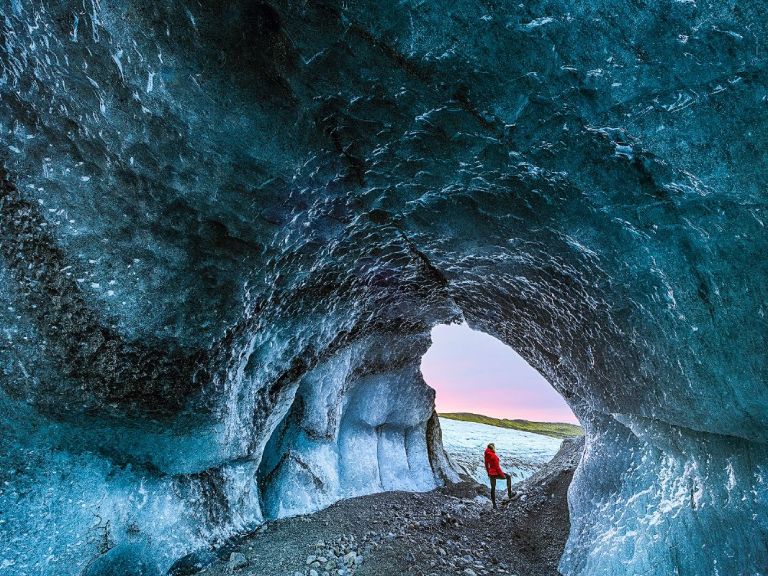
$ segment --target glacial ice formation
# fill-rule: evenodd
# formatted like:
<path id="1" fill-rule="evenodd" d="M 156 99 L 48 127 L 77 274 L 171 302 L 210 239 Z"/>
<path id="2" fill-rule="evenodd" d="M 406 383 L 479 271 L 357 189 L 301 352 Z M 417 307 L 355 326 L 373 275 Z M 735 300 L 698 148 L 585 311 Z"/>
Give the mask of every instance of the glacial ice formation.
<path id="1" fill-rule="evenodd" d="M 562 443 L 560 439 L 518 430 L 508 429 L 478 423 L 447 419 L 440 417 L 440 427 L 442 432 L 443 446 L 455 469 L 471 477 L 480 484 L 485 484 L 490 488 L 490 480 L 485 469 L 482 455 L 488 442 L 494 442 L 504 472 L 512 476 L 513 482 L 517 483 L 529 477 L 555 456 Z"/>
<path id="2" fill-rule="evenodd" d="M 768 7 L 763 1 L 562 2 L 305 2 L 131 0 L 63 2 L 2 0 L 0 10 L 0 272 L 0 570 L 7 574 L 162 573 L 177 558 L 276 516 L 313 510 L 346 495 L 396 488 L 425 490 L 455 476 L 442 450 L 432 396 L 417 370 L 434 324 L 462 320 L 516 348 L 567 399 L 587 430 L 586 451 L 570 489 L 571 535 L 560 567 L 565 574 L 759 574 L 768 572 L 768 368 L 766 361 L 768 133 Z"/>

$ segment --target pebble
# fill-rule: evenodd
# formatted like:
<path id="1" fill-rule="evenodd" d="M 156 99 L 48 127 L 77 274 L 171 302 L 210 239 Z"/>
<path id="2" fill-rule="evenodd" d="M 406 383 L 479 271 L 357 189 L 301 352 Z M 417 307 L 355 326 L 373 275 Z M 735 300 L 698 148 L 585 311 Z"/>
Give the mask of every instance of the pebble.
<path id="1" fill-rule="evenodd" d="M 245 555 L 239 552 L 232 552 L 229 558 L 228 565 L 231 570 L 236 570 L 245 567 L 248 563 Z"/>

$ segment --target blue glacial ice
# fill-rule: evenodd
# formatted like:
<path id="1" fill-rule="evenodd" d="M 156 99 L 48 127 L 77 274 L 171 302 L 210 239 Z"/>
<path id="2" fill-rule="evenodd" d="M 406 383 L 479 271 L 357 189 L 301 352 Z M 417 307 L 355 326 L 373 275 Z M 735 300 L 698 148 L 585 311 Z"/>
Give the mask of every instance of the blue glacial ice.
<path id="1" fill-rule="evenodd" d="M 175 559 L 278 516 L 312 511 L 346 496 L 396 488 L 422 491 L 456 478 L 443 448 L 432 395 L 417 369 L 435 324 L 463 321 L 517 349 L 567 400 L 586 429 L 586 450 L 570 488 L 571 534 L 559 568 L 566 575 L 768 574 L 768 340 L 768 168 L 768 5 L 761 0 L 707 3 L 697 1 L 473 2 L 296 2 L 135 0 L 36 2 L 0 0 L 0 569 L 11 576 L 165 572 Z"/>

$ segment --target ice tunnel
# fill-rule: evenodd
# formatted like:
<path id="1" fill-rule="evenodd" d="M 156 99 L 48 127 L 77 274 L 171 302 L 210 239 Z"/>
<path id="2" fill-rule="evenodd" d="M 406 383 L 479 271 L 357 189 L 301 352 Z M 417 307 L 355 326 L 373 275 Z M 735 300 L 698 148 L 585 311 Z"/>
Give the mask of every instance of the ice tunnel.
<path id="1" fill-rule="evenodd" d="M 418 371 L 433 325 L 461 320 L 513 347 L 565 397 L 587 431 L 586 451 L 570 488 L 571 534 L 559 568 L 565 574 L 768 574 L 768 368 L 766 357 L 768 146 L 768 6 L 760 1 L 709 3 L 689 1 L 374 2 L 369 0 L 304 2 L 128 0 L 62 2 L 3 0 L 0 4 L 0 343 L 0 570 L 5 574 L 105 575 L 119 569 L 163 574 L 175 559 L 278 516 L 315 510 L 346 496 L 396 488 L 425 491 L 454 477 L 442 451 L 431 391 Z"/>

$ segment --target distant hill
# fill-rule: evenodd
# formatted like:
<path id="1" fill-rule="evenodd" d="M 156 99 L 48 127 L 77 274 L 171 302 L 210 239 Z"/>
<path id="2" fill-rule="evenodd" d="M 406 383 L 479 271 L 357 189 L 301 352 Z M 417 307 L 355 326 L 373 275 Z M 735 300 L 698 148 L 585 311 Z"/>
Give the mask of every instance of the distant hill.
<path id="1" fill-rule="evenodd" d="M 584 434 L 583 429 L 578 425 L 563 423 L 536 422 L 520 419 L 501 419 L 470 413 L 440 413 L 439 416 L 445 418 L 462 421 L 479 423 L 508 429 L 512 429 L 544 435 L 557 438 L 565 438 L 579 436 Z"/>

